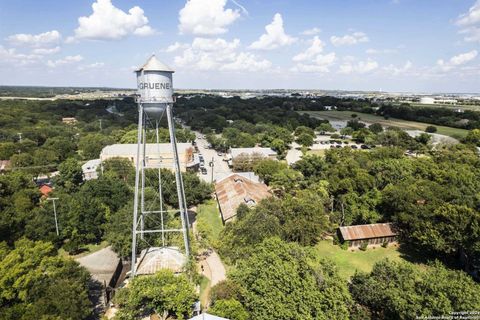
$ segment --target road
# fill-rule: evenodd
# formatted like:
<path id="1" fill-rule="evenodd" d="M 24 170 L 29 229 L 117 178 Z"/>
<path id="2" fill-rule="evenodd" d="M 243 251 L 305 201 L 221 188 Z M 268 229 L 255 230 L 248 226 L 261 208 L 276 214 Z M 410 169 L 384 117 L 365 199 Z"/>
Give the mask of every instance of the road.
<path id="1" fill-rule="evenodd" d="M 217 181 L 227 176 L 233 172 L 228 166 L 227 162 L 223 160 L 223 156 L 219 156 L 215 150 L 207 148 L 208 143 L 203 136 L 203 135 L 198 132 L 194 131 L 196 137 L 196 141 L 199 151 L 199 153 L 203 155 L 205 162 L 205 167 L 207 170 L 207 174 L 205 175 L 200 172 L 199 171 L 199 175 L 201 179 L 207 182 L 212 182 L 212 169 L 209 165 L 213 158 L 214 163 L 213 172 L 213 180 Z"/>

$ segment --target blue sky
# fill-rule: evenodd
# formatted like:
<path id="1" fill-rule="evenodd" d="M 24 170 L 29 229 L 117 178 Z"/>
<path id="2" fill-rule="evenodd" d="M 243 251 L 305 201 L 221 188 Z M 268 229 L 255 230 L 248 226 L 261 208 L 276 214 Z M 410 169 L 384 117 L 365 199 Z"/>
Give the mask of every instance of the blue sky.
<path id="1" fill-rule="evenodd" d="M 279 88 L 369 90 L 430 92 L 480 92 L 480 0 L 270 0 L 131 0 L 79 0 L 71 1 L 49 0 L 12 1 L 0 0 L 0 85 L 34 85 L 135 87 L 134 67 L 140 65 L 154 52 L 160 60 L 176 69 L 174 83 L 177 88 Z"/>

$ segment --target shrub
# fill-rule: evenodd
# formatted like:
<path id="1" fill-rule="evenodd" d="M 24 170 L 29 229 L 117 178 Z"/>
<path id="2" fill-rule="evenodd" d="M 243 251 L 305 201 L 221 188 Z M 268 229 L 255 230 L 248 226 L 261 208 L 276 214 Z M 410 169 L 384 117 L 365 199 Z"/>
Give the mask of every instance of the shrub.
<path id="1" fill-rule="evenodd" d="M 360 245 L 359 249 L 363 251 L 366 251 L 368 244 L 368 243 L 369 242 L 365 241 Z"/>
<path id="2" fill-rule="evenodd" d="M 386 241 L 385 241 L 382 243 L 382 247 L 387 248 L 389 243 Z"/>
<path id="3" fill-rule="evenodd" d="M 433 133 L 437 132 L 437 127 L 433 126 L 427 126 L 425 130 L 425 132 L 429 133 Z"/>

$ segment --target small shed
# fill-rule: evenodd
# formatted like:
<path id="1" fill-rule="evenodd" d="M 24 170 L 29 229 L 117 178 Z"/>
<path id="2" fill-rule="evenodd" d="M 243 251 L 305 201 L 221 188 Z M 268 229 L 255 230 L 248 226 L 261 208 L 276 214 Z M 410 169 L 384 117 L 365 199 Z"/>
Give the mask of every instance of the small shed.
<path id="1" fill-rule="evenodd" d="M 150 275 L 155 273 L 162 269 L 166 269 L 170 270 L 175 273 L 180 273 L 184 271 L 184 268 L 187 262 L 185 255 L 176 247 L 153 247 L 146 249 L 142 250 L 140 257 L 137 264 L 136 271 L 136 275 Z"/>
<path id="2" fill-rule="evenodd" d="M 212 315 L 207 313 L 203 313 L 188 319 L 191 320 L 229 320 L 229 319 L 217 316 Z"/>
<path id="3" fill-rule="evenodd" d="M 396 242 L 397 238 L 397 233 L 392 223 L 378 223 L 374 224 L 370 224 L 360 225 L 351 226 L 339 227 L 337 232 L 340 239 L 342 243 L 347 242 L 350 247 L 358 247 L 365 243 L 369 246 L 381 245 L 384 243 L 391 243 Z"/>

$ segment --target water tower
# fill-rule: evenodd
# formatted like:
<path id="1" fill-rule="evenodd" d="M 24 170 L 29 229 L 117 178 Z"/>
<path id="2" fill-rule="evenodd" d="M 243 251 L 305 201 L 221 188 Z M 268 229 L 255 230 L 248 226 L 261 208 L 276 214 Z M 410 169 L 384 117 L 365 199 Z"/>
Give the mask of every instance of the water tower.
<path id="1" fill-rule="evenodd" d="M 153 55 L 146 63 L 136 71 L 138 93 L 137 97 L 138 109 L 138 129 L 133 220 L 132 243 L 132 261 L 131 276 L 134 277 L 144 258 L 140 258 L 137 266 L 137 252 L 139 241 L 143 241 L 147 246 L 162 251 L 160 256 L 164 256 L 167 249 L 168 236 L 174 233 L 180 234 L 183 238 L 185 257 L 189 257 L 188 218 L 186 201 L 175 135 L 175 127 L 172 110 L 174 102 L 172 80 L 173 70 L 159 61 Z M 167 208 L 164 203 L 164 199 L 162 191 L 162 179 L 161 168 L 169 168 L 175 172 L 175 181 L 178 199 L 178 208 Z M 159 138 L 159 128 L 160 122 L 165 115 L 168 125 L 172 158 L 168 159 L 161 155 L 161 146 Z M 180 225 L 175 227 L 171 223 L 173 217 L 178 220 L 178 215 L 180 219 Z M 157 245 L 161 240 L 161 245 Z"/>

